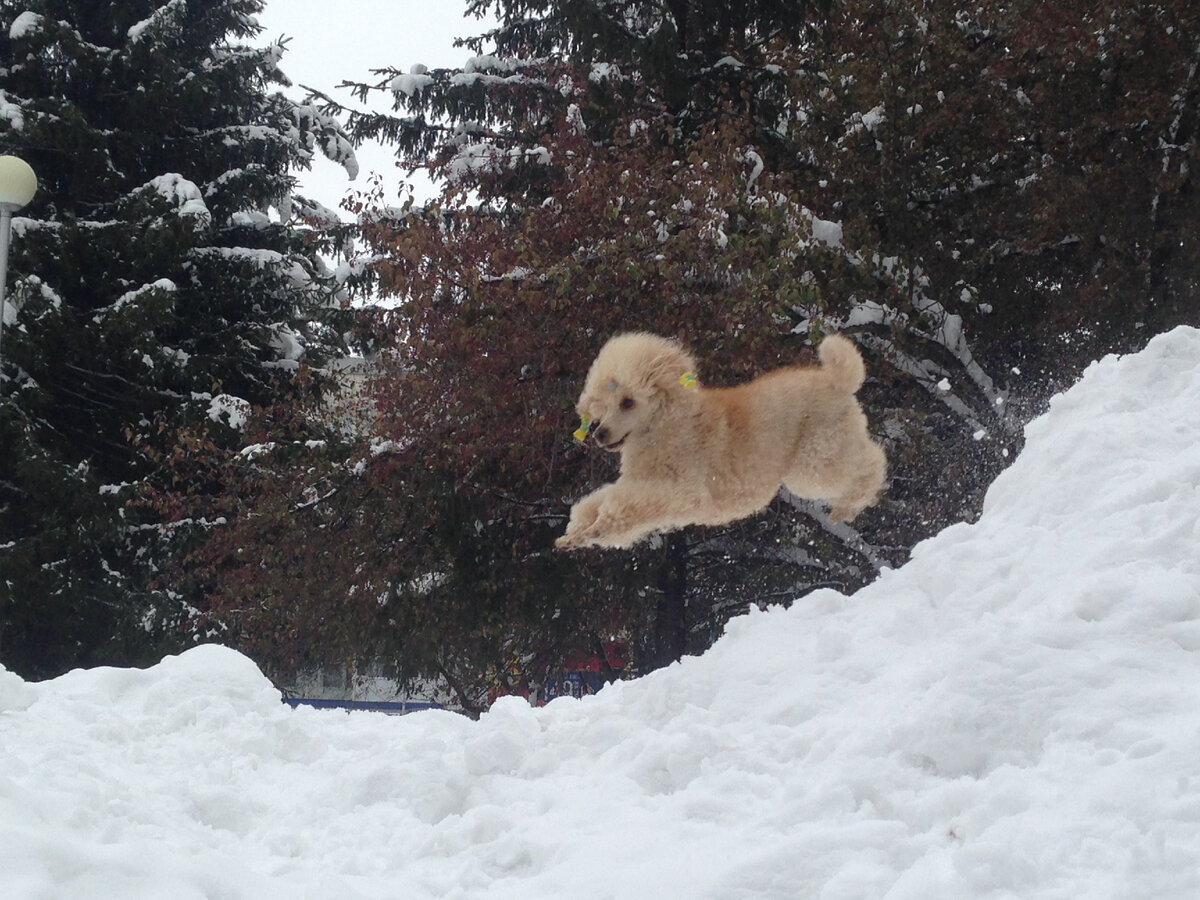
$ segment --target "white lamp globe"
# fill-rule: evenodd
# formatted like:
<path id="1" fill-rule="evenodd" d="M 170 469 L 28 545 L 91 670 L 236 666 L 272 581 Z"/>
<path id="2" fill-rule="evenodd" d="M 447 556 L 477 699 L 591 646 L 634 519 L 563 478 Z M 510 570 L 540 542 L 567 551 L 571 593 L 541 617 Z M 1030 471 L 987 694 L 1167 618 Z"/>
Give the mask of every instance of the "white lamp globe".
<path id="1" fill-rule="evenodd" d="M 23 207 L 31 201 L 37 189 L 37 180 L 33 169 L 22 159 L 9 155 L 2 155 L 0 159 L 0 205 L 12 212 Z"/>

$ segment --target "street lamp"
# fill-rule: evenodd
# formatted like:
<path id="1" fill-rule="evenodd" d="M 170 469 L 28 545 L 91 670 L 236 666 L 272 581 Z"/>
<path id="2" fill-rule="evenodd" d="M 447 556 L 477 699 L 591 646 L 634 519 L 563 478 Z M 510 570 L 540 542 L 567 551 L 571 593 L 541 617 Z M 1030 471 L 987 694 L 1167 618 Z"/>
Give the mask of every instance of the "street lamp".
<path id="1" fill-rule="evenodd" d="M 0 159 L 0 375 L 3 363 L 2 347 L 8 254 L 10 239 L 12 213 L 19 210 L 29 203 L 37 190 L 37 179 L 31 167 L 20 158 L 4 154 Z"/>

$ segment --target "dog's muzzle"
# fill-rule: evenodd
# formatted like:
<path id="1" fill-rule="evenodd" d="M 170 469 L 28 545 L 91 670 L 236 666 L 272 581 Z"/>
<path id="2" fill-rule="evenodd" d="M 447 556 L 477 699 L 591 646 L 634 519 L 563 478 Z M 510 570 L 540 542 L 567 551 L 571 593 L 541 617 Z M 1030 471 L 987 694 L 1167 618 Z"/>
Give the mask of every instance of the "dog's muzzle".
<path id="1" fill-rule="evenodd" d="M 594 432 L 593 437 L 596 442 L 601 448 L 611 452 L 619 451 L 628 436 L 627 434 L 614 441 L 610 430 L 606 427 L 601 426 Z"/>

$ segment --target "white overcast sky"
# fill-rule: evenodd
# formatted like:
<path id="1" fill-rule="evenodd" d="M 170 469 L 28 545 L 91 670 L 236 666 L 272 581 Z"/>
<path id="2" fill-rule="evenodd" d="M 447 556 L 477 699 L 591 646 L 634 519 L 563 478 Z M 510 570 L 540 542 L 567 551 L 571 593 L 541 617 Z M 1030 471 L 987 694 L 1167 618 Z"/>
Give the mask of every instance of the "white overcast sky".
<path id="1" fill-rule="evenodd" d="M 372 69 L 393 67 L 408 71 L 415 63 L 431 67 L 460 67 L 471 55 L 469 50 L 452 46 L 455 38 L 482 34 L 490 25 L 464 16 L 466 0 L 268 0 L 258 20 L 264 29 L 259 40 L 272 41 L 281 36 L 291 38 L 280 67 L 297 86 L 302 84 L 324 92 L 350 107 L 357 103 L 348 90 L 334 90 L 342 80 L 373 82 Z M 372 171 L 384 176 L 388 202 L 394 202 L 406 173 L 396 168 L 391 151 L 376 145 L 357 149 L 361 170 L 355 183 L 349 182 L 344 169 L 319 157 L 311 172 L 298 172 L 302 191 L 335 210 L 346 193 L 367 188 Z M 419 197 L 427 196 L 430 189 L 419 183 L 414 185 Z"/>

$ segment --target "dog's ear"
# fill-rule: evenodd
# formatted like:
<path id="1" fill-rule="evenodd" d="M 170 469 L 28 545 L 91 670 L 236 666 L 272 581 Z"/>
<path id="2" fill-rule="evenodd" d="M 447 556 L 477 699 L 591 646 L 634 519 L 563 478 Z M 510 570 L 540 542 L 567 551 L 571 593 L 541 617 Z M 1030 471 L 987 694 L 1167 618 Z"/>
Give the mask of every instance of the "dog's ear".
<path id="1" fill-rule="evenodd" d="M 695 363 L 691 356 L 677 342 L 665 342 L 645 365 L 644 374 L 645 387 L 653 391 L 669 392 L 681 389 L 683 379 L 687 375 L 694 375 Z"/>

